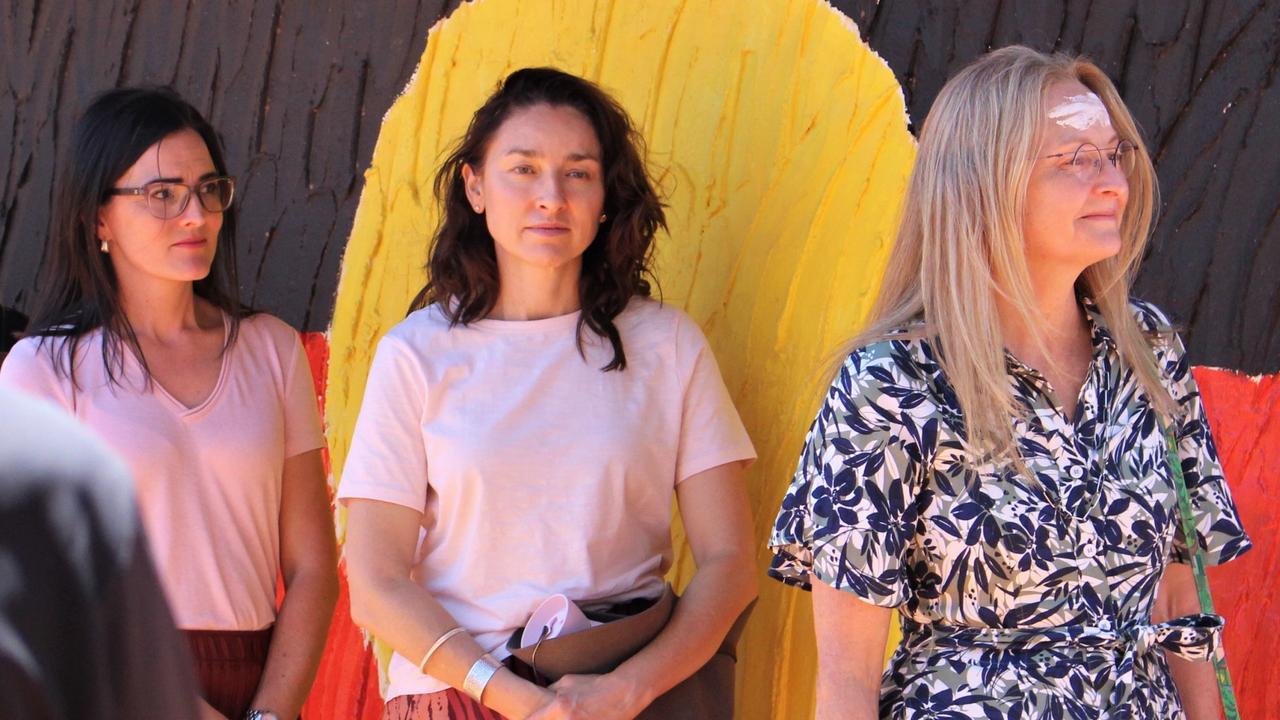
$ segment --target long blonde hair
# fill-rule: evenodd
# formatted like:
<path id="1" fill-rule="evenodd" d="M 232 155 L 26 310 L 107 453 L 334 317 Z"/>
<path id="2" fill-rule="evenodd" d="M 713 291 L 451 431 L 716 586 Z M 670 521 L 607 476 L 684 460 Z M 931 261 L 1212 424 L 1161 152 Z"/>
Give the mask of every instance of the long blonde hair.
<path id="1" fill-rule="evenodd" d="M 1012 419 L 1018 411 L 1009 382 L 996 298 L 1004 298 L 1036 333 L 1042 326 L 1027 267 L 1022 226 L 1027 186 L 1040 144 L 1046 87 L 1057 80 L 1077 80 L 1102 98 L 1119 137 L 1135 144 L 1138 159 L 1129 178 L 1130 195 L 1121 223 L 1122 248 L 1117 255 L 1088 267 L 1076 286 L 1095 300 L 1121 355 L 1160 414 L 1171 418 L 1175 404 L 1161 380 L 1149 338 L 1140 328 L 1129 306 L 1129 290 L 1147 241 L 1158 199 L 1153 165 L 1135 123 L 1110 80 L 1097 66 L 1081 58 L 1045 54 L 1023 46 L 1011 46 L 984 55 L 948 81 L 934 102 L 920 134 L 918 155 L 909 183 L 897 236 L 879 293 L 864 330 L 843 349 L 851 351 L 924 319 L 915 333 L 938 345 L 941 365 L 964 414 L 969 445 L 995 456 L 1015 456 Z M 1036 340 L 1045 349 L 1044 336 Z"/>

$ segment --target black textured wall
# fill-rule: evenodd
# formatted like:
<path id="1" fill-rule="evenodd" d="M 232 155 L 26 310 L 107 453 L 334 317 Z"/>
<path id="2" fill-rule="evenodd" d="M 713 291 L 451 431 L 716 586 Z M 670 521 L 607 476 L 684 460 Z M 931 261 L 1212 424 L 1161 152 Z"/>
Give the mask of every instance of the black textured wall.
<path id="1" fill-rule="evenodd" d="M 946 78 L 975 57 L 993 48 L 1020 42 L 1038 49 L 1087 54 L 1111 76 L 1143 129 L 1155 159 L 1164 201 L 1151 250 L 1138 278 L 1136 294 L 1158 304 L 1187 327 L 1193 363 L 1260 373 L 1280 371 L 1280 87 L 1280 2 L 1233 0 L 1019 0 L 1010 3 L 997 0 L 838 0 L 833 4 L 855 20 L 871 47 L 889 63 L 903 86 L 913 124 L 919 126 Z"/>
<path id="2" fill-rule="evenodd" d="M 457 0 L 372 0 L 365 2 L 294 0 L 45 0 L 4 0 L 0 16 L 0 304 L 29 308 L 46 234 L 56 162 L 62 159 L 74 120 L 97 91 L 125 84 L 170 84 L 208 116 L 222 134 L 230 168 L 240 182 L 239 263 L 247 301 L 305 330 L 323 330 L 329 322 L 341 257 L 381 121 L 417 65 L 430 27 L 457 4 Z"/>
<path id="3" fill-rule="evenodd" d="M 457 5 L 457 0 L 371 0 L 364 2 L 261 0 L 174 3 L 151 0 L 8 1 L 0 14 L 0 303 L 28 309 L 47 225 L 53 174 L 74 117 L 96 91 L 123 83 L 171 84 L 209 114 L 224 136 L 232 169 L 242 180 L 240 264 L 248 300 L 304 329 L 323 330 L 329 319 L 341 256 L 382 117 L 413 72 L 431 25 Z M 918 125 L 947 75 L 989 48 L 1020 42 L 1042 49 L 1088 53 L 1116 80 L 1155 153 L 1164 196 L 1162 215 L 1137 291 L 1188 325 L 1193 362 L 1259 373 L 1280 371 L 1280 229 L 1276 218 L 1280 188 L 1280 92 L 1275 77 L 1280 58 L 1280 0 L 1017 0 L 834 0 L 894 70 L 903 85 L 912 119 Z"/>

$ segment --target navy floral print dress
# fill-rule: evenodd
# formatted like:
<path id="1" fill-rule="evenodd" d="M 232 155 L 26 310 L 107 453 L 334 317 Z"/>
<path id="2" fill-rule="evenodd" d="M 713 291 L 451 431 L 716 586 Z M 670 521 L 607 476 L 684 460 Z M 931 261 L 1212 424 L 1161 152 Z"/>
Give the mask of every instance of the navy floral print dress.
<path id="1" fill-rule="evenodd" d="M 770 575 L 807 589 L 814 578 L 871 603 L 900 610 L 903 637 L 882 678 L 880 715 L 894 719 L 1181 718 L 1184 714 L 1162 649 L 1190 659 L 1207 659 L 1220 640 L 1221 618 L 1196 614 L 1153 626 L 1150 616 L 1160 579 L 1168 562 L 1189 562 L 1178 519 L 1175 493 L 1159 419 L 1119 354 L 1099 312 L 1086 300 L 1094 353 L 1073 419 L 1056 410 L 1044 377 L 1007 354 L 1009 381 L 1027 416 L 1014 421 L 1020 452 L 1034 479 L 971 454 L 962 439 L 963 417 L 928 341 L 902 336 L 859 348 L 846 360 L 810 429 L 796 474 L 784 498 L 770 541 L 775 554 Z M 1143 330 L 1166 333 L 1156 349 L 1159 366 L 1183 415 L 1175 434 L 1206 564 L 1226 563 L 1250 548 L 1222 472 L 1183 345 L 1156 308 L 1136 300 L 1132 307 Z"/>

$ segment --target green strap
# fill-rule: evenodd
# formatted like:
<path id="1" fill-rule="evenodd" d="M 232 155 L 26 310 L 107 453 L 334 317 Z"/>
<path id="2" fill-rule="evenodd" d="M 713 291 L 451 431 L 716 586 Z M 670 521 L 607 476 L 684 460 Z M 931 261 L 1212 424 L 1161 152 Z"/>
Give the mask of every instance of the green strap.
<path id="1" fill-rule="evenodd" d="M 1168 463 L 1172 472 L 1183 533 L 1195 580 L 1202 612 L 1208 614 L 1214 614 L 1213 604 L 1202 555 L 1194 522 L 1189 494 L 1186 486 L 1176 440 L 1172 427 L 1164 426 L 1164 434 L 1168 455 Z M 1219 642 L 1212 658 L 1226 720 L 1239 720 L 1239 713 L 1226 661 L 1224 644 Z"/>

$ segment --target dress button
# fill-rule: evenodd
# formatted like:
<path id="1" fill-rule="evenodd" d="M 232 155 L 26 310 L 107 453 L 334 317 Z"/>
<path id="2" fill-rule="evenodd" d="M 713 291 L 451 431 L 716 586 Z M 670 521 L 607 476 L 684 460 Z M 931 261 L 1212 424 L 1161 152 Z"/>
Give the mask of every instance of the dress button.
<path id="1" fill-rule="evenodd" d="M 1078 465 L 1074 465 L 1068 471 L 1071 478 L 1078 480 L 1082 479 L 1085 474 L 1084 468 Z"/>
<path id="2" fill-rule="evenodd" d="M 1097 553 L 1097 542 L 1087 541 L 1082 544 L 1080 551 L 1081 557 L 1093 559 Z"/>

